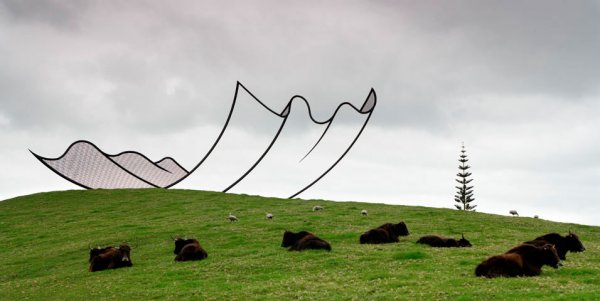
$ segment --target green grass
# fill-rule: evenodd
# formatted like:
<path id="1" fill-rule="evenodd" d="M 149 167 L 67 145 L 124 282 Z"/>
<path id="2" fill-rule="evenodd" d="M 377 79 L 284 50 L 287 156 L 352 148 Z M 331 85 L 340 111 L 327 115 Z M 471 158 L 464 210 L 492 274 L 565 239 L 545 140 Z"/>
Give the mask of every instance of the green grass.
<path id="1" fill-rule="evenodd" d="M 313 299 L 332 300 L 392 300 L 396 299 L 507 300 L 521 299 L 562 300 L 597 300 L 600 295 L 600 227 L 559 223 L 529 218 L 509 217 L 445 209 L 317 200 L 290 200 L 187 190 L 144 189 L 140 190 L 102 190 L 51 192 L 20 197 L 0 202 L 0 300 L 82 300 L 97 299 L 130 300 L 167 299 L 214 300 Z M 549 232 L 565 233 L 570 229 L 579 235 L 587 249 L 584 253 L 569 253 L 563 267 L 557 270 L 544 267 L 541 277 L 488 279 L 473 277 L 474 266 L 489 256 L 500 253 L 521 242 Z M 93 273 L 87 272 L 88 244 L 99 245 L 115 244 L 128 240 L 137 247 L 131 252 L 134 267 Z M 396 244 L 380 245 L 359 245 L 358 238 L 361 233 L 382 223 L 405 221 L 411 234 Z M 331 243 L 333 251 L 289 252 L 279 246 L 284 229 L 310 231 Z M 196 236 L 210 255 L 205 261 L 175 263 L 171 235 Z M 474 247 L 461 249 L 434 249 L 414 243 L 421 234 L 438 234 L 457 237 L 463 231 Z M 230 212 L 238 216 L 240 222 L 230 223 L 225 219 Z M 312 212 L 311 207 L 318 204 L 326 208 L 321 212 Z M 264 218 L 266 211 L 275 214 L 273 222 Z M 361 209 L 369 210 L 369 217 L 360 216 Z"/>

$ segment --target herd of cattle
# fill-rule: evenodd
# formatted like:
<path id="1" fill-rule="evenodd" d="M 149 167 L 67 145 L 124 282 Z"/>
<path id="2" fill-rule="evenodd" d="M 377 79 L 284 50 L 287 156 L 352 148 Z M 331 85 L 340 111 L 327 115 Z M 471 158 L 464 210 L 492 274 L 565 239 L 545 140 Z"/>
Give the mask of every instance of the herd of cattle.
<path id="1" fill-rule="evenodd" d="M 557 233 L 552 233 L 541 236 L 533 240 L 525 242 L 514 247 L 502 254 L 493 256 L 485 260 L 476 267 L 474 275 L 491 278 L 498 277 L 533 276 L 540 275 L 542 266 L 547 265 L 557 269 L 561 264 L 561 260 L 566 260 L 566 252 L 583 252 L 585 249 L 577 235 L 570 231 L 565 237 Z M 89 268 L 90 272 L 133 266 L 130 256 L 131 248 L 128 244 L 123 244 L 118 247 L 109 246 L 102 248 L 90 248 Z M 359 240 L 360 244 L 382 244 L 399 242 L 398 236 L 408 236 L 409 232 L 405 223 L 401 222 L 396 224 L 388 223 L 367 231 L 360 236 Z M 307 231 L 296 232 L 284 231 L 281 247 L 286 247 L 290 251 L 301 251 L 309 249 L 319 249 L 331 251 L 331 244 Z M 178 238 L 173 238 L 175 245 L 175 261 L 184 261 L 201 260 L 207 258 L 208 254 L 196 239 Z M 419 238 L 416 243 L 428 245 L 432 247 L 472 247 L 471 243 L 463 236 L 459 239 L 448 238 L 436 235 L 427 235 Z M 237 217 L 230 214 L 228 218 L 231 221 L 238 221 Z M 312 211 L 319 211 L 324 208 L 316 205 Z M 273 219 L 273 215 L 269 213 L 267 219 Z M 367 215 L 364 209 L 360 214 Z"/>
<path id="2" fill-rule="evenodd" d="M 569 231 L 569 234 L 564 237 L 557 233 L 552 233 L 541 236 L 531 241 L 528 241 L 514 247 L 502 254 L 491 257 L 479 264 L 476 268 L 475 272 L 476 276 L 484 276 L 490 278 L 502 276 L 510 277 L 521 276 L 535 276 L 540 275 L 542 266 L 547 265 L 557 269 L 561 264 L 561 260 L 566 260 L 566 254 L 568 251 L 573 252 L 584 252 L 585 248 L 579 239 L 577 235 Z"/>

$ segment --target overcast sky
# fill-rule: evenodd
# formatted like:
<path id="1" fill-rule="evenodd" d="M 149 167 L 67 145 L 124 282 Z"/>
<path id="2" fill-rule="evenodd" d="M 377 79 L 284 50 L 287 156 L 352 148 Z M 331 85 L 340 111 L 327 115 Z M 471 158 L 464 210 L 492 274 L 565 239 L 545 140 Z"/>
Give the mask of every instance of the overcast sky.
<path id="1" fill-rule="evenodd" d="M 470 159 L 477 210 L 505 215 L 513 208 L 523 215 L 555 220 L 600 225 L 600 5 L 598 1 L 323 1 L 22 1 L 0 0 L 0 199 L 44 191 L 78 189 L 43 166 L 28 152 L 28 148 L 45 157 L 59 157 L 74 140 L 89 139 L 107 153 L 136 150 L 155 160 L 170 155 L 187 168 L 192 168 L 208 149 L 225 121 L 238 80 L 269 106 L 280 112 L 292 96 L 298 94 L 308 99 L 318 119 L 327 119 L 340 102 L 348 101 L 360 107 L 372 87 L 377 92 L 378 104 L 366 130 L 340 166 L 299 197 L 453 208 L 459 150 L 463 140 Z M 295 174 L 275 167 L 286 158 L 282 147 L 253 179 L 271 186 L 240 185 L 236 191 L 286 197 Z M 222 155 L 234 157 L 272 137 L 273 126 L 266 120 L 257 118 L 250 127 L 233 127 L 243 144 L 226 147 Z M 286 141 L 309 146 L 314 129 L 302 122 L 290 123 Z M 205 175 L 181 182 L 176 188 L 213 189 Z M 348 118 L 341 122 L 338 137 L 354 133 L 360 118 Z M 277 181 L 265 180 L 270 173 L 278 173 Z M 251 115 L 242 117 L 239 122 L 253 120 Z M 233 168 L 223 165 L 223 174 Z"/>

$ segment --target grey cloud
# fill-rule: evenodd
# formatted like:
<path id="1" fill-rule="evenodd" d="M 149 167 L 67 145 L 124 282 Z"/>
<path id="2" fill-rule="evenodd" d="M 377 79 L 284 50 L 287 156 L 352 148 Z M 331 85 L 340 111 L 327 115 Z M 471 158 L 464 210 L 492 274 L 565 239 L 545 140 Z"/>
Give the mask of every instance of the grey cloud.
<path id="1" fill-rule="evenodd" d="M 0 129 L 24 134 L 6 136 L 11 143 L 10 155 L 19 157 L 19 167 L 34 165 L 25 149 L 33 148 L 48 156 L 60 153 L 75 139 L 90 139 L 111 154 L 128 149 L 139 150 L 154 158 L 170 155 L 190 165 L 207 149 L 225 120 L 238 80 L 273 110 L 280 111 L 294 94 L 302 95 L 311 103 L 316 119 L 327 119 L 340 102 L 348 101 L 360 107 L 372 86 L 376 90 L 379 101 L 370 125 L 343 163 L 307 196 L 395 202 L 424 202 L 436 206 L 445 206 L 453 186 L 445 182 L 455 174 L 455 159 L 460 142 L 465 140 L 480 174 L 481 207 L 502 211 L 502 206 L 517 206 L 524 199 L 503 200 L 507 195 L 524 193 L 502 178 L 514 174 L 537 186 L 526 191 L 532 205 L 543 203 L 545 196 L 557 205 L 573 185 L 561 187 L 560 172 L 585 178 L 583 190 L 597 196 L 598 138 L 600 63 L 600 15 L 598 2 L 530 1 L 373 1 L 292 2 L 270 1 L 166 1 L 95 1 L 78 3 L 51 1 L 4 1 L 0 1 Z M 268 135 L 270 128 L 268 122 L 258 122 L 248 136 Z M 358 187 L 347 179 L 354 174 L 363 174 L 370 185 Z M 578 193 L 576 202 L 588 204 L 591 197 Z M 540 193 L 555 185 L 558 193 L 548 196 Z M 290 125 L 299 133 L 307 126 L 299 122 Z"/>
<path id="2" fill-rule="evenodd" d="M 410 16 L 412 20 L 427 32 L 440 36 L 449 36 L 460 43 L 455 52 L 457 62 L 465 66 L 455 65 L 460 69 L 473 69 L 475 77 L 478 70 L 488 82 L 474 81 L 488 89 L 497 88 L 499 95 L 508 89 L 518 93 L 560 93 L 566 96 L 577 97 L 593 91 L 600 77 L 600 63 L 595 58 L 600 49 L 600 29 L 598 18 L 600 6 L 596 1 L 582 1 L 575 3 L 569 3 L 562 1 L 531 1 L 523 2 L 499 1 L 462 1 L 444 2 L 420 1 L 415 3 L 415 10 L 388 10 Z"/>
<path id="3" fill-rule="evenodd" d="M 64 29 L 76 27 L 78 21 L 77 14 L 87 6 L 86 1 L 71 2 L 52 0 L 30 1 L 8 0 L 0 1 L 0 9 L 10 20 L 18 23 L 27 22 L 39 23 L 44 25 L 60 27 Z"/>
<path id="4" fill-rule="evenodd" d="M 52 2 L 25 8 L 10 2 L 12 18 L 32 21 L 31 46 L 46 50 L 40 39 L 37 44 L 35 37 L 49 34 L 46 30 L 36 29 L 36 20 L 46 20 L 42 12 L 51 11 L 62 19 L 76 19 L 80 30 L 74 33 L 59 25 L 53 33 L 65 44 L 57 45 L 46 54 L 46 71 L 65 48 L 79 47 L 87 52 L 77 60 L 67 63 L 66 68 L 79 68 L 78 72 L 113 86 L 106 101 L 128 126 L 143 128 L 156 125 L 161 120 L 174 130 L 202 120 L 213 122 L 222 102 L 227 101 L 236 80 L 241 80 L 264 101 L 274 107 L 283 106 L 292 95 L 301 94 L 314 103 L 316 115 L 326 119 L 341 100 L 360 104 L 371 85 L 379 92 L 382 109 L 378 121 L 394 125 L 424 126 L 433 131 L 443 130 L 452 116 L 447 113 L 446 107 L 460 105 L 461 99 L 485 94 L 506 95 L 557 94 L 576 99 L 595 91 L 600 74 L 596 53 L 600 52 L 600 27 L 596 25 L 597 5 L 586 3 L 566 6 L 561 1 L 530 4 L 463 2 L 441 4 L 426 2 L 398 2 L 374 5 L 358 2 L 330 3 L 315 5 L 285 5 L 267 1 L 258 4 L 236 3 L 213 4 L 193 3 L 185 10 L 180 9 L 184 3 L 169 4 L 162 2 L 128 3 L 93 2 L 86 7 L 66 6 Z M 167 96 L 164 89 L 174 80 L 180 80 L 180 90 Z M 77 73 L 69 71 L 54 76 L 59 84 Z M 149 108 L 144 114 L 134 114 L 141 107 Z"/>
<path id="5" fill-rule="evenodd" d="M 445 3 L 422 1 L 380 2 L 375 4 L 358 2 L 283 5 L 272 1 L 254 3 L 224 2 L 218 5 L 201 2 L 190 3 L 138 2 L 91 2 L 84 6 L 48 1 L 34 5 L 8 1 L 4 5 L 11 19 L 26 22 L 19 31 L 6 29 L 14 44 L 6 52 L 8 61 L 20 47 L 29 47 L 29 55 L 38 57 L 23 74 L 30 82 L 53 80 L 54 93 L 34 94 L 36 89 L 25 89 L 16 82 L 24 80 L 7 71 L 5 82 L 12 87 L 4 92 L 4 99 L 27 99 L 36 103 L 25 112 L 9 112 L 20 127 L 51 120 L 45 115 L 52 111 L 49 103 L 59 103 L 58 99 L 84 104 L 82 108 L 94 107 L 81 93 L 71 93 L 63 86 L 75 77 L 88 79 L 93 94 L 104 85 L 103 104 L 114 118 L 110 123 L 140 130 L 147 129 L 173 131 L 195 124 L 216 122 L 224 116 L 236 80 L 240 80 L 262 100 L 274 108 L 283 107 L 292 95 L 301 94 L 311 101 L 319 118 L 327 118 L 341 100 L 360 104 L 371 85 L 378 92 L 381 109 L 376 122 L 396 126 L 420 126 L 435 132 L 444 132 L 453 118 L 462 118 L 452 107 L 463 106 L 465 98 L 476 104 L 477 97 L 552 94 L 573 101 L 597 94 L 600 64 L 595 58 L 600 49 L 597 21 L 598 5 L 592 2 L 580 2 L 575 5 L 554 1 L 520 3 L 464 1 Z M 79 111 L 75 116 L 83 115 L 82 122 L 93 128 L 101 121 Z M 80 30 L 73 32 L 53 19 L 74 20 Z M 60 108 L 52 122 L 61 123 Z M 54 31 L 44 28 L 38 21 L 54 27 Z M 52 37 L 61 44 L 46 45 Z M 28 38 L 20 42 L 18 34 L 28 34 Z M 42 84 L 30 84 L 38 89 Z"/>

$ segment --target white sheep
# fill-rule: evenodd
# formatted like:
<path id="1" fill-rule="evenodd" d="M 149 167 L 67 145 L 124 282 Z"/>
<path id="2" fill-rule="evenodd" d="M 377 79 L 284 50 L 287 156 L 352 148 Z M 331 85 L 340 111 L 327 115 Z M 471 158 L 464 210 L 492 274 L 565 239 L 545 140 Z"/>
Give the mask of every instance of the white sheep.
<path id="1" fill-rule="evenodd" d="M 320 211 L 324 209 L 324 207 L 317 205 L 313 207 L 312 210 L 313 211 Z"/>
<path id="2" fill-rule="evenodd" d="M 229 215 L 227 218 L 230 222 L 234 222 L 239 220 L 238 219 L 234 214 L 233 216 L 230 212 Z"/>
<path id="3" fill-rule="evenodd" d="M 519 216 L 518 212 L 515 210 L 510 210 L 509 213 L 513 216 Z"/>
<path id="4" fill-rule="evenodd" d="M 368 215 L 368 211 L 366 210 L 362 210 L 361 213 L 363 216 L 367 216 Z"/>
<path id="5" fill-rule="evenodd" d="M 273 219 L 273 214 L 269 213 L 266 214 L 266 219 L 271 220 Z"/>

